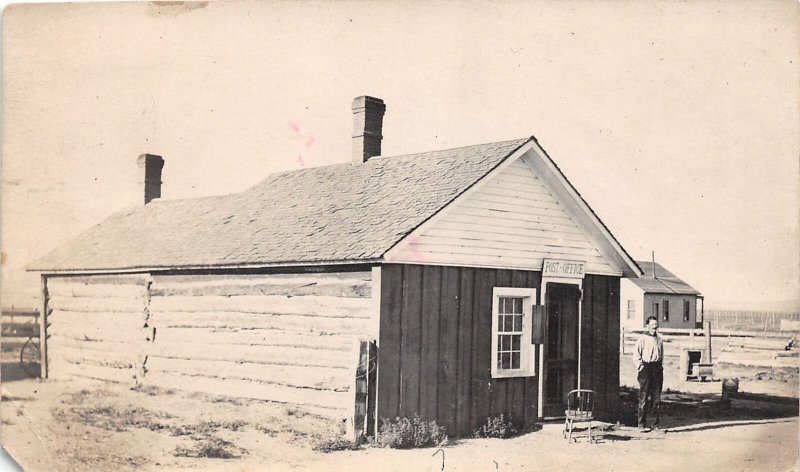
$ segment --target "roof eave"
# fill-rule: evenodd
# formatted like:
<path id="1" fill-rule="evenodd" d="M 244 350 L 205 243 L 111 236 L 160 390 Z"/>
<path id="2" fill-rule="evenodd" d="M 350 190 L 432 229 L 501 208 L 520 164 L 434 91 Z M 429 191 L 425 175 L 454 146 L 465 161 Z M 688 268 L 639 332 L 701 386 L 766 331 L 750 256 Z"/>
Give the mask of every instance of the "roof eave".
<path id="1" fill-rule="evenodd" d="M 154 265 L 108 268 L 49 269 L 41 268 L 25 268 L 31 272 L 39 272 L 43 275 L 85 275 L 118 274 L 181 271 L 236 270 L 245 270 L 298 267 L 317 267 L 379 264 L 383 262 L 383 258 L 369 258 L 365 259 L 330 260 L 326 261 L 290 261 L 267 263 L 235 264 L 214 264 L 204 265 L 200 264 L 190 265 Z"/>

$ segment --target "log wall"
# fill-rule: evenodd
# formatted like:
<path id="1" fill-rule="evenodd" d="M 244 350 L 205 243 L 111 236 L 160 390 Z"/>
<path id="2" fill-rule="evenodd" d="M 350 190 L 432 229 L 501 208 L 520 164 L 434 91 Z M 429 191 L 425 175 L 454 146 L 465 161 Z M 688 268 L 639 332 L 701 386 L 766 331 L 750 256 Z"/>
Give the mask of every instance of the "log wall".
<path id="1" fill-rule="evenodd" d="M 50 348 L 53 376 L 74 375 L 116 381 L 134 381 L 146 385 L 286 403 L 326 417 L 345 418 L 352 413 L 354 393 L 351 388 L 358 359 L 358 340 L 376 338 L 370 271 L 353 272 L 288 274 L 216 274 L 83 277 L 75 280 L 51 278 L 49 282 L 49 304 L 52 308 Z"/>
<path id="2" fill-rule="evenodd" d="M 137 369 L 143 361 L 136 349 L 138 339 L 142 334 L 147 318 L 148 290 L 148 277 L 144 275 L 120 275 L 115 277 L 101 276 L 90 276 L 48 277 L 46 305 L 47 317 L 47 361 L 50 377 L 63 379 L 76 377 L 105 380 L 135 384 Z"/>

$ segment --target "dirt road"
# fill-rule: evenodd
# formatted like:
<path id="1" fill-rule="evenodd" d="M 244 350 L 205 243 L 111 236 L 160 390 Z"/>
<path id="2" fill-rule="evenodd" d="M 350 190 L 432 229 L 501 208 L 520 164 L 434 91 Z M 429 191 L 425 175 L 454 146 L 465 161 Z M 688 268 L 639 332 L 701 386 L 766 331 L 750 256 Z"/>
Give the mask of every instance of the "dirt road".
<path id="1" fill-rule="evenodd" d="M 784 471 L 797 469 L 799 427 L 796 401 L 767 397 L 756 400 L 736 400 L 724 407 L 666 407 L 663 423 L 670 430 L 665 434 L 642 433 L 622 426 L 606 432 L 599 444 L 581 442 L 569 444 L 561 437 L 559 424 L 545 424 L 542 429 L 510 439 L 474 439 L 454 441 L 439 452 L 435 449 L 397 450 L 368 447 L 360 450 L 323 453 L 311 449 L 316 440 L 336 432 L 320 430 L 316 419 L 280 406 L 152 390 L 135 391 L 114 384 L 68 383 L 51 381 L 23 380 L 3 383 L 2 420 L 3 445 L 29 471 L 181 470 L 190 468 L 231 471 L 317 470 L 434 471 L 594 470 L 639 471 L 645 462 L 649 471 Z"/>

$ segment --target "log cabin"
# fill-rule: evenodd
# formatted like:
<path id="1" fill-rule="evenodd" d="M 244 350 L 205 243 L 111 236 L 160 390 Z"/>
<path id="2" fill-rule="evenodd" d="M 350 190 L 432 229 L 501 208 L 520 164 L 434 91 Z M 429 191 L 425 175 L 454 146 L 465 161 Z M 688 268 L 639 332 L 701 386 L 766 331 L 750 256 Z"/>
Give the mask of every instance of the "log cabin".
<path id="1" fill-rule="evenodd" d="M 618 415 L 620 278 L 640 275 L 640 269 L 533 137 L 402 156 L 381 156 L 383 100 L 360 96 L 353 101 L 354 130 L 352 162 L 274 173 L 241 194 L 179 200 L 160 200 L 162 157 L 150 155 L 139 156 L 145 204 L 117 213 L 28 266 L 42 275 L 42 377 L 82 377 L 284 403 L 322 417 L 350 423 L 355 431 L 372 435 L 380 418 L 419 416 L 445 426 L 451 436 L 467 436 L 488 418 L 502 415 L 524 429 L 545 418 L 563 416 L 565 393 L 577 387 L 597 390 L 599 417 L 615 421 Z"/>

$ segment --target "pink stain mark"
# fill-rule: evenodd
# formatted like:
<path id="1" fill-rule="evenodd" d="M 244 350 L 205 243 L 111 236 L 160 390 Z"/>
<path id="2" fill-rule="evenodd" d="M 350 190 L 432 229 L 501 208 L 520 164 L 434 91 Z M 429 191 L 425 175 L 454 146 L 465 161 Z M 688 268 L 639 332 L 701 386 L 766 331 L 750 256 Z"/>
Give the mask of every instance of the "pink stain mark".
<path id="1" fill-rule="evenodd" d="M 409 259 L 413 261 L 422 261 L 425 257 L 419 253 L 418 248 L 420 244 L 417 240 L 417 236 L 411 236 L 409 239 L 407 249 Z"/>
<path id="2" fill-rule="evenodd" d="M 293 120 L 290 120 L 288 124 L 289 124 L 290 128 L 295 132 L 299 132 L 300 130 L 300 124 Z"/>
<path id="3" fill-rule="evenodd" d="M 302 156 L 303 155 L 298 155 L 297 158 L 297 163 L 301 166 L 305 166 L 305 162 Z"/>
<path id="4" fill-rule="evenodd" d="M 306 141 L 305 146 L 308 150 L 309 149 L 314 145 L 315 141 L 314 137 L 312 136 Z"/>

